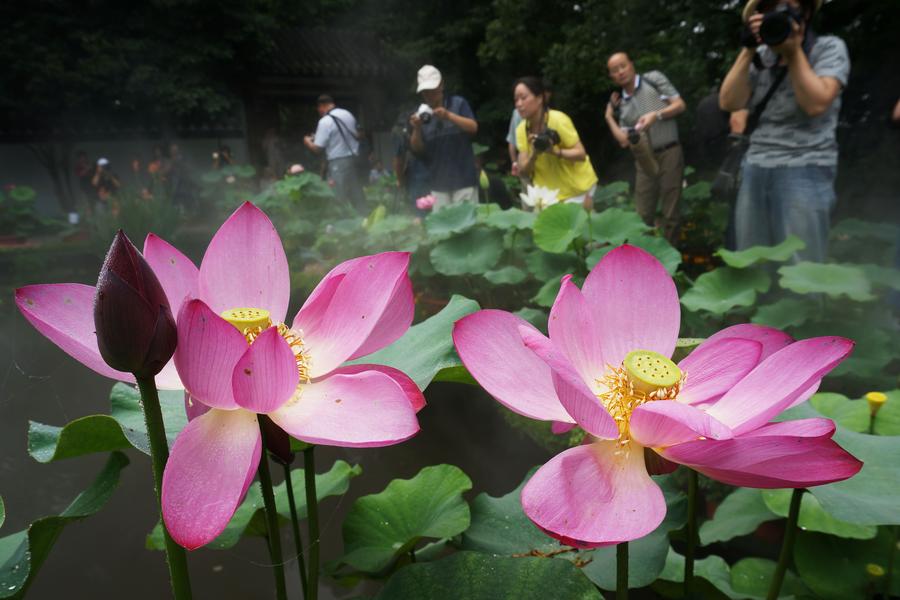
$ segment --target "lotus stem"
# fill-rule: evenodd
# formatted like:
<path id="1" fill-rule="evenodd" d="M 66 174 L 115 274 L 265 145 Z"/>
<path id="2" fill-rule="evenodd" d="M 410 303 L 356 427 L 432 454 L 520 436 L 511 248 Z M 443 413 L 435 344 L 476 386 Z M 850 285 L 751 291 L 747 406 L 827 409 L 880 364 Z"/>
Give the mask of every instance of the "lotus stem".
<path id="1" fill-rule="evenodd" d="M 319 534 L 318 509 L 315 477 L 316 473 L 314 452 L 315 446 L 311 446 L 303 450 L 304 456 L 305 488 L 306 488 L 307 510 L 308 538 L 310 543 L 308 574 L 307 600 L 317 600 L 318 579 L 320 544 Z"/>
<path id="2" fill-rule="evenodd" d="M 157 504 L 164 537 L 166 556 L 173 596 L 177 600 L 190 600 L 192 595 L 185 550 L 174 541 L 168 531 L 162 518 L 161 489 L 164 470 L 169 454 L 163 419 L 154 377 L 137 378 L 137 383 L 140 391 L 144 416 L 150 445 L 150 452 Z"/>
<path id="3" fill-rule="evenodd" d="M 628 542 L 623 542 L 616 545 L 617 555 L 617 577 L 616 600 L 627 600 L 628 596 L 628 583 L 629 579 L 628 570 L 629 565 L 628 546 Z"/>
<path id="4" fill-rule="evenodd" d="M 697 501 L 698 475 L 695 470 L 690 469 L 688 483 L 688 502 L 687 543 L 685 555 L 684 586 L 684 598 L 688 599 L 692 597 L 692 589 L 694 569 L 695 551 L 697 539 Z"/>
<path id="5" fill-rule="evenodd" d="M 883 595 L 884 599 L 889 599 L 891 596 L 891 587 L 892 585 L 895 557 L 898 539 L 898 527 L 894 525 L 889 527 L 891 544 L 890 544 L 886 570 L 885 573 L 885 579 Z"/>
<path id="6" fill-rule="evenodd" d="M 301 537 L 291 476 L 291 470 L 289 464 L 283 464 L 285 478 L 285 482 L 289 503 L 292 525 L 292 531 L 296 550 L 303 597 L 306 598 L 307 592 L 307 578 L 302 541 Z"/>
<path id="7" fill-rule="evenodd" d="M 275 579 L 276 597 L 280 600 L 286 600 L 287 597 L 280 534 L 278 523 L 278 516 L 274 496 L 266 448 L 266 437 L 264 428 L 260 422 L 260 431 L 262 438 L 262 451 L 258 469 L 258 473 L 264 502 L 269 544 L 269 550 L 273 573 Z"/>
<path id="8" fill-rule="evenodd" d="M 790 508 L 780 555 L 767 596 L 767 600 L 777 600 L 781 589 L 785 574 L 793 552 L 794 541 L 796 537 L 798 520 L 802 497 L 805 489 L 799 488 L 795 488 L 791 498 Z"/>

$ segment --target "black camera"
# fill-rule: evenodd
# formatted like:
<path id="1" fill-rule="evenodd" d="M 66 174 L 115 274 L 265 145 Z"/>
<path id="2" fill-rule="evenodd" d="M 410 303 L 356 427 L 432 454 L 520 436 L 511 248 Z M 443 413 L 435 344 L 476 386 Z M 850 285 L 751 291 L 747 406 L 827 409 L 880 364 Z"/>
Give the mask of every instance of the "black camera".
<path id="1" fill-rule="evenodd" d="M 555 145 L 560 144 L 560 138 L 559 133 L 555 130 L 548 128 L 543 131 L 543 132 L 536 134 L 533 143 L 535 150 L 539 152 L 545 152 L 551 149 Z"/>
<path id="2" fill-rule="evenodd" d="M 423 124 L 428 124 L 431 120 L 433 116 L 433 109 L 427 103 L 421 103 L 416 113 Z"/>
<path id="3" fill-rule="evenodd" d="M 626 131 L 628 143 L 632 145 L 637 145 L 640 141 L 640 132 L 636 128 L 632 127 L 628 127 L 625 131 Z"/>
<path id="4" fill-rule="evenodd" d="M 780 3 L 771 11 L 764 14 L 760 27 L 759 32 L 760 39 L 768 46 L 776 46 L 782 44 L 791 34 L 793 30 L 793 24 L 802 25 L 804 19 L 803 14 L 791 5 L 784 3 Z"/>

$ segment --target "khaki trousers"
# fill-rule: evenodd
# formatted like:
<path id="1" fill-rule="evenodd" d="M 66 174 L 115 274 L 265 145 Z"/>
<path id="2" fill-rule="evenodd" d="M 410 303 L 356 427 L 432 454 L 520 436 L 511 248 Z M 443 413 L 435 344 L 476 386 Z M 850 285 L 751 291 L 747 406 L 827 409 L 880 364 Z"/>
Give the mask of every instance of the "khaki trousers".
<path id="1" fill-rule="evenodd" d="M 683 178 L 684 162 L 681 144 L 654 154 L 659 165 L 659 175 L 653 176 L 647 172 L 635 161 L 636 177 L 634 199 L 637 212 L 648 226 L 654 226 L 662 230 L 667 240 L 674 245 L 677 240 L 679 217 L 678 203 L 681 195 Z M 657 216 L 657 205 L 661 205 L 662 216 Z"/>

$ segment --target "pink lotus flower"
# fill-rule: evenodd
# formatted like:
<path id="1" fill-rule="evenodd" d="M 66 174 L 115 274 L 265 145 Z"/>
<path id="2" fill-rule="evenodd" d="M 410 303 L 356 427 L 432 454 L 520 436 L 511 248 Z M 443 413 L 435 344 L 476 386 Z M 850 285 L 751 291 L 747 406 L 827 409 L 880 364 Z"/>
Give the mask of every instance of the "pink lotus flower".
<path id="1" fill-rule="evenodd" d="M 457 321 L 452 335 L 462 361 L 479 383 L 502 404 L 527 417 L 555 422 L 556 432 L 578 425 L 587 433 L 586 444 L 563 451 L 538 470 L 522 491 L 523 510 L 536 525 L 564 543 L 581 547 L 605 546 L 639 538 L 656 529 L 667 512 L 662 491 L 649 476 L 648 467 L 684 465 L 731 485 L 766 488 L 809 487 L 849 478 L 861 469 L 861 463 L 831 440 L 835 425 L 825 418 L 769 423 L 780 412 L 810 397 L 823 376 L 850 354 L 854 343 L 846 338 L 820 337 L 796 342 L 779 330 L 753 325 L 732 326 L 709 338 L 676 366 L 671 360 L 681 323 L 677 290 L 659 261 L 637 247 L 623 246 L 607 254 L 588 276 L 581 291 L 566 276 L 549 318 L 549 339 L 518 317 L 502 311 L 484 310 Z"/>
<path id="2" fill-rule="evenodd" d="M 431 210 L 436 202 L 436 198 L 430 194 L 429 195 L 423 196 L 419 198 L 415 201 L 416 207 L 420 210 Z"/>
<path id="3" fill-rule="evenodd" d="M 357 447 L 383 446 L 402 442 L 418 432 L 416 412 L 424 406 L 424 398 L 413 381 L 399 370 L 379 365 L 340 366 L 345 362 L 371 353 L 400 338 L 412 322 L 414 308 L 407 253 L 386 253 L 354 259 L 341 264 L 328 273 L 305 302 L 290 326 L 284 323 L 289 303 L 289 270 L 281 240 L 269 218 L 252 204 L 245 203 L 223 224 L 210 243 L 199 269 L 177 249 L 151 233 L 145 242 L 144 255 L 162 285 L 173 312 L 177 312 L 178 341 L 170 376 L 158 375 L 173 388 L 185 387 L 189 422 L 174 443 L 163 479 L 162 497 L 164 522 L 175 541 L 191 550 L 210 542 L 224 529 L 252 481 L 260 459 L 261 443 L 257 414 L 264 414 L 292 436 L 310 443 Z M 29 286 L 16 291 L 20 310 L 35 327 L 73 357 L 107 377 L 134 382 L 133 376 L 109 368 L 100 356 L 93 324 L 93 287 L 75 284 Z"/>
<path id="4" fill-rule="evenodd" d="M 289 174 L 293 175 L 302 173 L 306 170 L 302 164 L 297 163 L 290 166 L 289 170 Z"/>

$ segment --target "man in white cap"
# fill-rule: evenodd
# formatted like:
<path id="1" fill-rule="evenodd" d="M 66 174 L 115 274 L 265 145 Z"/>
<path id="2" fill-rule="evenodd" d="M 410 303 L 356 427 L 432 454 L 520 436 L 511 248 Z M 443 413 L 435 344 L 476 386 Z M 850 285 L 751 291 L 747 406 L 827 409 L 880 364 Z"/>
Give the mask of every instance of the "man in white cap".
<path id="1" fill-rule="evenodd" d="M 830 213 L 836 201 L 834 186 L 838 157 L 836 130 L 841 103 L 840 95 L 849 78 L 850 62 L 845 42 L 834 36 L 816 36 L 809 25 L 822 4 L 822 0 L 749 0 L 742 14 L 746 25 L 742 40 L 744 46 L 722 84 L 719 97 L 721 109 L 731 112 L 746 108 L 750 110 L 747 127 L 750 135 L 735 212 L 736 245 L 739 251 L 755 245 L 775 245 L 794 234 L 805 242 L 806 247 L 795 254 L 794 259 L 823 262 L 826 258 Z"/>
<path id="2" fill-rule="evenodd" d="M 431 190 L 435 198 L 434 209 L 463 202 L 478 202 L 478 175 L 476 170 L 471 138 L 477 133 L 478 125 L 469 103 L 460 96 L 444 94 L 444 84 L 440 71 L 432 65 L 425 65 L 417 73 L 417 93 L 421 93 L 424 103 L 409 119 L 413 129 L 410 139 L 410 144 L 414 152 L 421 157 L 428 170 Z"/>

